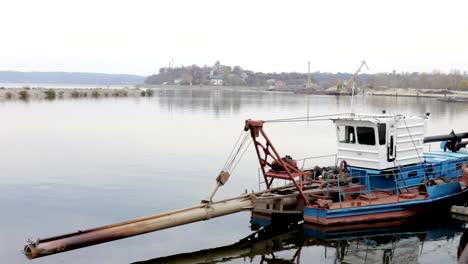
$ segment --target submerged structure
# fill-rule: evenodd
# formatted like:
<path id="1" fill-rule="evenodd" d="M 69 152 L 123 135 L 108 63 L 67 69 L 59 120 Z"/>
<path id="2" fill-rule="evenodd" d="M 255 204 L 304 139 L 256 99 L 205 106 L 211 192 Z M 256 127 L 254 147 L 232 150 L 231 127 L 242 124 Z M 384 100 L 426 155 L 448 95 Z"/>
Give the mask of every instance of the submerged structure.
<path id="1" fill-rule="evenodd" d="M 378 227 L 391 224 L 395 226 L 407 222 L 410 218 L 432 212 L 441 212 L 460 201 L 465 202 L 468 191 L 468 152 L 462 151 L 468 143 L 462 139 L 468 137 L 467 133 L 425 137 L 425 120 L 430 116 L 372 115 L 343 114 L 314 117 L 284 119 L 264 121 L 258 120 L 246 120 L 244 129 L 216 181 L 216 187 L 210 197 L 197 206 L 120 223 L 30 242 L 23 248 L 27 257 L 34 258 L 141 234 L 230 214 L 245 210 L 251 210 L 257 224 L 263 225 L 275 222 L 297 223 L 303 221 L 305 225 L 326 232 L 366 229 L 371 225 Z M 267 135 L 263 126 L 268 123 L 309 121 L 330 120 L 335 123 L 338 142 L 334 163 L 327 167 L 305 167 L 306 160 L 294 160 L 290 155 L 282 156 Z M 264 190 L 217 202 L 212 200 L 217 190 L 227 182 L 233 170 L 249 145 L 250 139 L 254 146 L 263 176 Z M 441 150 L 424 152 L 424 143 L 441 142 Z"/>

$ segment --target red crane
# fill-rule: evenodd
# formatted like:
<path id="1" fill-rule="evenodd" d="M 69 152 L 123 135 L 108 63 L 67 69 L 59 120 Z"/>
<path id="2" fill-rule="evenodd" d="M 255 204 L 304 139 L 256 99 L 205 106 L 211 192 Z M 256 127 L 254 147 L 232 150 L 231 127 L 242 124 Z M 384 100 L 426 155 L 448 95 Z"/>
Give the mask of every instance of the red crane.
<path id="1" fill-rule="evenodd" d="M 296 162 L 287 156 L 282 158 L 271 142 L 263 129 L 263 124 L 266 122 L 259 120 L 249 120 L 251 119 L 245 121 L 245 131 L 250 131 L 257 155 L 267 188 L 270 189 L 274 179 L 290 180 L 296 187 L 301 197 L 307 205 L 311 205 L 303 191 L 303 182 L 305 179 L 305 172 L 298 168 Z"/>

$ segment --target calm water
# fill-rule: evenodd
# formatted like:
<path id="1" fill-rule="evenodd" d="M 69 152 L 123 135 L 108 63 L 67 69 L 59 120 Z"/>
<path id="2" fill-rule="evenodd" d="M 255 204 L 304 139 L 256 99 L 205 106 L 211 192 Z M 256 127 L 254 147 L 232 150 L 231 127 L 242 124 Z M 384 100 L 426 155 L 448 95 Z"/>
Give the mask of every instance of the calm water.
<path id="1" fill-rule="evenodd" d="M 311 115 L 348 112 L 350 98 L 285 94 L 256 92 L 235 92 L 219 90 L 163 90 L 156 92 L 153 98 L 120 98 L 116 99 L 15 102 L 0 102 L 0 118 L 3 124 L 0 134 L 3 143 L 0 152 L 0 259 L 5 263 L 29 263 L 20 252 L 27 238 L 46 237 L 121 221 L 196 204 L 208 195 L 214 185 L 214 180 L 242 129 L 246 118 L 268 119 L 305 116 L 309 105 Z M 33 260 L 34 263 L 132 263 L 176 254 L 229 245 L 251 234 L 248 212 L 179 227 Z M 468 104 L 449 104 L 430 99 L 379 97 L 356 97 L 355 112 L 378 113 L 385 108 L 388 113 L 417 114 L 431 113 L 427 128 L 429 135 L 448 133 L 453 129 L 458 132 L 467 131 Z M 335 143 L 333 123 L 327 121 L 310 123 L 267 124 L 266 130 L 281 153 L 300 158 L 334 153 Z M 452 263 L 456 261 L 456 250 L 461 234 L 459 223 L 455 228 L 443 225 L 441 229 L 453 231 L 443 233 L 436 239 L 420 239 L 423 235 L 399 236 L 399 245 L 417 263 Z M 233 196 L 248 190 L 258 190 L 257 162 L 251 147 L 226 186 L 219 191 L 217 198 Z M 306 263 L 335 263 L 337 251 L 330 247 L 312 245 L 301 250 L 301 262 Z M 290 249 L 274 255 L 291 260 L 297 249 Z M 250 259 L 239 258 L 226 261 L 230 263 L 250 263 Z M 353 263 L 364 263 L 361 257 L 346 259 Z M 261 263 L 263 256 L 255 256 L 252 263 Z M 376 243 L 370 242 L 365 246 L 377 248 Z M 428 229 L 438 231 L 439 227 Z"/>

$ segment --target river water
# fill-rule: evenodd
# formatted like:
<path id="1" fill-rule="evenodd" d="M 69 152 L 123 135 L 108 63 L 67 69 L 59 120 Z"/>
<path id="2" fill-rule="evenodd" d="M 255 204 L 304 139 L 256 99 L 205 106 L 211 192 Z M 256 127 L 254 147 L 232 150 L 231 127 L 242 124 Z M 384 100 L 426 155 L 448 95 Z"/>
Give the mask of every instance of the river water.
<path id="1" fill-rule="evenodd" d="M 156 91 L 153 98 L 124 98 L 15 102 L 0 102 L 0 118 L 3 124 L 0 134 L 3 143 L 0 152 L 0 256 L 2 263 L 28 263 L 20 251 L 26 240 L 47 237 L 122 221 L 197 204 L 211 192 L 217 175 L 242 129 L 245 119 L 271 119 L 291 117 L 349 112 L 351 97 L 314 96 L 248 91 L 239 92 L 219 89 L 166 89 Z M 34 263 L 130 263 L 233 244 L 252 233 L 249 227 L 250 213 L 232 215 L 33 260 Z M 350 249 L 344 259 L 350 263 L 374 263 L 371 257 L 382 260 L 381 254 L 395 244 L 400 256 L 404 255 L 407 263 L 455 263 L 462 223 L 455 223 L 455 227 L 446 224 L 398 237 L 398 241 L 381 243 L 369 237 L 349 240 Z M 431 112 L 427 125 L 427 135 L 446 134 L 453 130 L 460 132 L 468 131 L 467 115 L 468 104 L 445 103 L 423 98 L 369 97 L 355 97 L 355 113 L 379 113 L 384 109 L 391 114 L 422 115 Z M 265 129 L 280 152 L 298 158 L 335 153 L 335 134 L 332 121 L 266 124 Z M 251 146 L 226 185 L 217 194 L 216 199 L 238 195 L 245 191 L 258 190 L 258 164 Z M 302 249 L 300 257 L 303 263 L 335 263 L 339 250 L 334 250 L 333 246 L 311 245 Z M 236 257 L 224 259 L 229 263 L 261 263 L 274 257 L 267 255 L 250 258 Z M 297 249 L 293 247 L 273 255 L 277 258 L 292 259 Z"/>

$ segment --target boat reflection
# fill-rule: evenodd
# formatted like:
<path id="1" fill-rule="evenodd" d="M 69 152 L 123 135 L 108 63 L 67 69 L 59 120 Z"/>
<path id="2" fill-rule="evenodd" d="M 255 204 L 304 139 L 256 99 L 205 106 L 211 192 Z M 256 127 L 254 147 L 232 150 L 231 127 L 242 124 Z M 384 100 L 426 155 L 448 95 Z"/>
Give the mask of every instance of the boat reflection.
<path id="1" fill-rule="evenodd" d="M 301 225 L 290 225 L 290 226 L 279 228 L 271 226 L 266 227 L 259 230 L 231 245 L 208 249 L 192 252 L 163 257 L 135 263 L 156 264 L 163 264 L 176 263 L 180 264 L 191 263 L 218 263 L 229 262 L 238 259 L 248 259 L 251 261 L 260 256 L 260 263 L 298 263 L 301 248 L 308 245 Z M 293 256 L 289 259 L 280 259 L 275 256 L 275 253 L 290 250 L 294 251 Z"/>
<path id="2" fill-rule="evenodd" d="M 468 236 L 468 232 L 463 221 L 448 218 L 438 222 L 420 222 L 406 223 L 401 226 L 391 225 L 387 227 L 381 225 L 376 227 L 372 226 L 364 230 L 325 230 L 309 225 L 271 225 L 261 228 L 250 235 L 231 245 L 162 257 L 134 263 L 156 264 L 181 263 L 211 263 L 242 262 L 266 264 L 271 263 L 301 263 L 301 253 L 309 247 L 321 247 L 323 251 L 323 259 L 328 263 L 418 263 L 418 257 L 423 253 L 424 243 L 432 241 L 443 243 L 457 239 L 461 234 L 458 250 L 458 259 L 463 250 Z M 253 227 L 257 227 L 254 223 Z"/>

